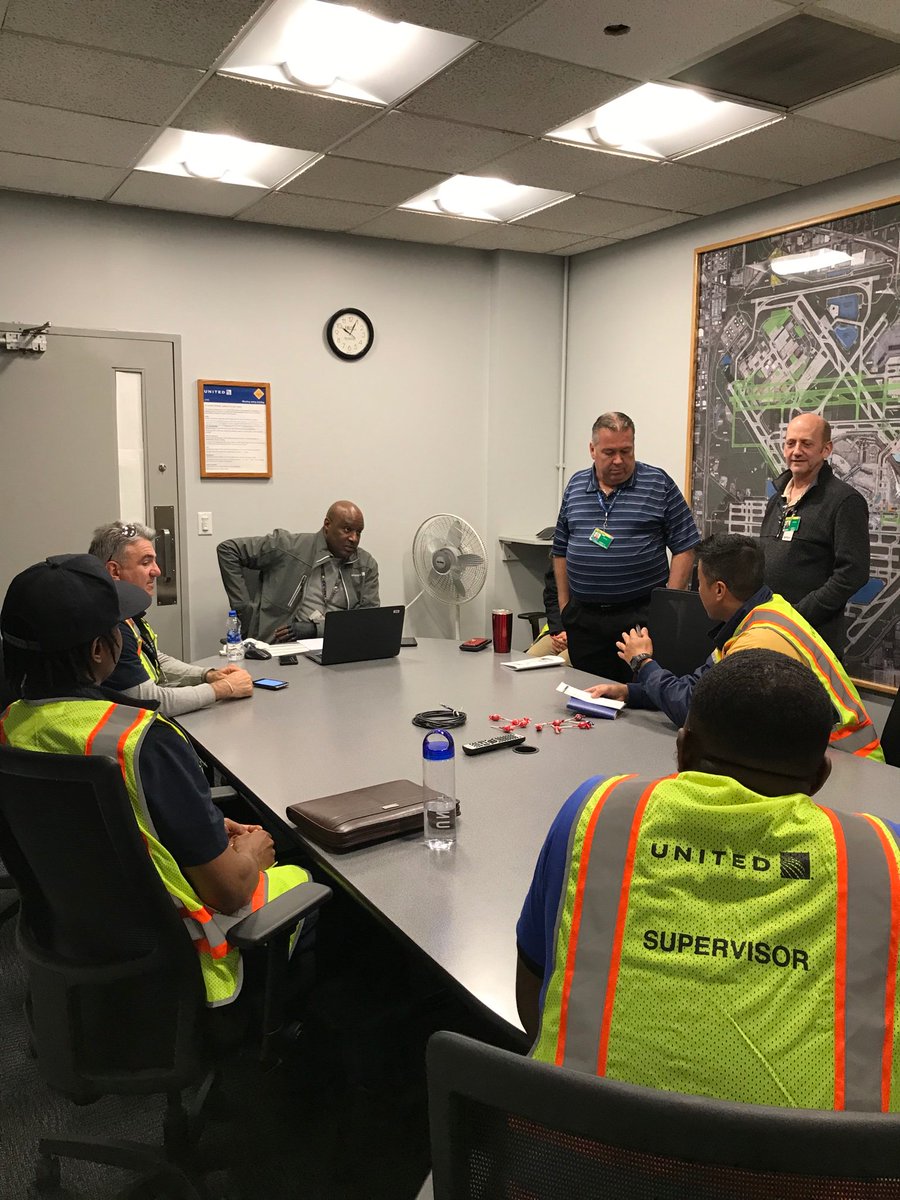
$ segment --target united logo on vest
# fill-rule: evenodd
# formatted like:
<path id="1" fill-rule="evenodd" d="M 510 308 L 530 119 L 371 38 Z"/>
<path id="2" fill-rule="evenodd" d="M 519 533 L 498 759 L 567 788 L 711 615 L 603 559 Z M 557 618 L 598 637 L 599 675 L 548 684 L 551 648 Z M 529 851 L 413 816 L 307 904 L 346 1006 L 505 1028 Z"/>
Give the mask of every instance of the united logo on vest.
<path id="1" fill-rule="evenodd" d="M 752 626 L 762 626 L 777 634 L 799 652 L 823 685 L 838 715 L 838 720 L 830 740 L 833 747 L 860 756 L 883 762 L 884 758 L 878 736 L 857 691 L 833 652 L 805 619 L 781 595 L 774 595 L 771 600 L 751 610 L 722 649 L 714 651 L 714 660 L 719 661 L 728 654 L 731 646 L 738 636 Z"/>
<path id="2" fill-rule="evenodd" d="M 688 772 L 654 782 L 623 775 L 603 782 L 586 798 L 569 836 L 569 858 L 547 977 L 540 1029 L 532 1054 L 540 1060 L 660 1089 L 771 1105 L 877 1111 L 900 1110 L 895 1000 L 900 919 L 900 856 L 890 831 L 877 818 L 833 812 L 802 795 L 774 798 L 758 796 L 727 777 Z"/>
<path id="3" fill-rule="evenodd" d="M 118 762 L 144 842 L 163 883 L 183 919 L 198 952 L 209 1007 L 233 1002 L 240 990 L 243 975 L 240 952 L 227 944 L 226 931 L 242 917 L 309 878 L 308 873 L 296 866 L 278 866 L 261 873 L 250 903 L 233 915 L 222 914 L 205 906 L 168 851 L 156 836 L 140 783 L 139 756 L 147 731 L 155 720 L 165 721 L 154 712 L 101 700 L 69 700 L 14 703 L 0 721 L 0 740 L 16 748 L 41 752 L 107 756 Z M 170 725 L 174 733 L 183 738 L 180 730 Z"/>

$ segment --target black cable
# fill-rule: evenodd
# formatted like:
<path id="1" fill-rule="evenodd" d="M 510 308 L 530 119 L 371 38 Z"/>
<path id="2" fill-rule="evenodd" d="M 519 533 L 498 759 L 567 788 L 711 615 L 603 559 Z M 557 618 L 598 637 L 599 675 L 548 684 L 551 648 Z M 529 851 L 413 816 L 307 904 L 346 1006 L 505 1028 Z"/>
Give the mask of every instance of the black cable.
<path id="1" fill-rule="evenodd" d="M 467 719 L 467 714 L 448 705 L 444 705 L 439 709 L 425 711 L 417 713 L 412 719 L 412 723 L 420 728 L 431 729 L 443 728 L 448 729 L 456 728 L 465 724 Z"/>

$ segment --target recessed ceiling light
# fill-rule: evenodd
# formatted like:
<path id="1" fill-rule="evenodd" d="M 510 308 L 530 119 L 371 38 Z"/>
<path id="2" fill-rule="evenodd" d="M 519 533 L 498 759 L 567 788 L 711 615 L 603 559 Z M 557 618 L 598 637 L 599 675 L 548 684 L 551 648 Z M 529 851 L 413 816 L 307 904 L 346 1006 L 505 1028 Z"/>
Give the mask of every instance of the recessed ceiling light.
<path id="1" fill-rule="evenodd" d="M 783 119 L 784 114 L 712 97 L 690 88 L 650 83 L 640 86 L 546 136 L 645 157 L 676 159 Z"/>
<path id="2" fill-rule="evenodd" d="M 540 210 L 570 197 L 570 193 L 513 184 L 501 178 L 457 175 L 407 201 L 399 207 L 419 211 L 491 221 L 510 221 Z"/>
<path id="3" fill-rule="evenodd" d="M 229 135 L 201 133 L 170 128 L 163 131 L 134 169 L 222 183 L 268 189 L 284 182 L 318 157 L 317 152 L 275 146 L 252 142 Z"/>
<path id="4" fill-rule="evenodd" d="M 384 20 L 349 5 L 318 0 L 276 0 L 228 56 L 218 73 L 301 88 L 377 104 L 388 104 L 412 90 L 475 44 L 472 40 L 399 21 Z"/>
<path id="5" fill-rule="evenodd" d="M 851 255 L 845 252 L 825 247 L 791 255 L 773 256 L 769 261 L 770 268 L 777 275 L 797 275 L 848 264 L 852 261 Z"/>

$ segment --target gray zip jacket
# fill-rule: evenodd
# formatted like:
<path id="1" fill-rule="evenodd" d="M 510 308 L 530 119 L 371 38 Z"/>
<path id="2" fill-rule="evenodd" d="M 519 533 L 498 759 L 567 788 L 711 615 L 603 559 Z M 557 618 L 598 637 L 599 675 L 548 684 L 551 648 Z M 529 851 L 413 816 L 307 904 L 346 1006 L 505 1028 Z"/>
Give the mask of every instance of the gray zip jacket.
<path id="1" fill-rule="evenodd" d="M 272 533 L 259 537 L 234 538 L 223 542 L 216 548 L 220 571 L 229 602 L 240 618 L 243 634 L 271 642 L 277 627 L 290 624 L 293 617 L 307 617 L 310 611 L 322 611 L 323 620 L 315 622 L 317 635 L 321 635 L 325 613 L 335 609 L 379 607 L 378 565 L 370 553 L 360 549 L 347 561 L 337 560 L 331 555 L 322 530 L 312 533 L 292 533 L 284 529 L 275 529 Z M 258 589 L 252 598 L 244 570 L 259 572 Z M 326 597 L 321 597 L 322 568 L 326 575 Z"/>

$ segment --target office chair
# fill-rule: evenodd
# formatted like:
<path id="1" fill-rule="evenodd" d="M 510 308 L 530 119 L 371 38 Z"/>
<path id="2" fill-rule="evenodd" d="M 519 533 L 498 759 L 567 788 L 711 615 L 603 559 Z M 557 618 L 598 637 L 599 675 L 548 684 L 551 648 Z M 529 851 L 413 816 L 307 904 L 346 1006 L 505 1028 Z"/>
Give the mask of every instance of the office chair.
<path id="1" fill-rule="evenodd" d="M 654 658 L 663 667 L 678 676 L 691 673 L 707 659 L 714 647 L 710 634 L 719 622 L 708 617 L 697 592 L 657 587 L 651 594 L 647 624 L 653 644 Z"/>
<path id="2" fill-rule="evenodd" d="M 895 695 L 881 737 L 881 744 L 885 759 L 888 764 L 894 766 L 900 766 L 900 690 Z"/>
<path id="3" fill-rule="evenodd" d="M 16 945 L 26 967 L 29 990 L 26 1015 L 41 1074 L 49 1086 L 80 1105 L 110 1094 L 167 1094 L 163 1147 L 101 1139 L 40 1139 L 35 1183 L 40 1190 L 58 1187 L 59 1155 L 141 1172 L 141 1177 L 122 1194 L 158 1195 L 149 1186 L 192 1200 L 200 1195 L 192 1181 L 205 1100 L 216 1079 L 210 1062 L 244 1033 L 252 1011 L 250 990 L 222 1010 L 207 1010 L 201 972 L 190 937 L 145 848 L 117 763 L 113 759 L 36 753 L 0 746 L 0 852 L 22 898 Z M 228 942 L 247 950 L 267 944 L 263 1053 L 271 1058 L 278 1040 L 290 936 L 299 918 L 317 909 L 331 895 L 329 889 L 309 882 L 290 890 L 232 927 Z M 189 1104 L 181 1092 L 196 1085 L 197 1097 Z"/>
<path id="4" fill-rule="evenodd" d="M 241 569 L 251 604 L 249 615 L 245 613 L 245 619 L 242 623 L 242 638 L 258 637 L 259 627 L 259 611 L 258 598 L 260 590 L 261 572 L 248 567 L 242 567 Z M 225 574 L 222 569 L 222 563 L 217 551 L 217 559 L 229 606 L 233 605 L 228 592 Z"/>
<path id="5" fill-rule="evenodd" d="M 764 1107 L 658 1091 L 537 1062 L 444 1031 L 430 1038 L 427 1055 L 434 1200 L 505 1200 L 513 1196 L 542 1200 L 847 1200 L 896 1200 L 900 1195 L 900 1115 Z"/>
<path id="6" fill-rule="evenodd" d="M 517 614 L 518 619 L 529 621 L 532 641 L 536 640 L 540 634 L 541 628 L 546 619 L 546 614 L 542 611 L 531 611 Z"/>

